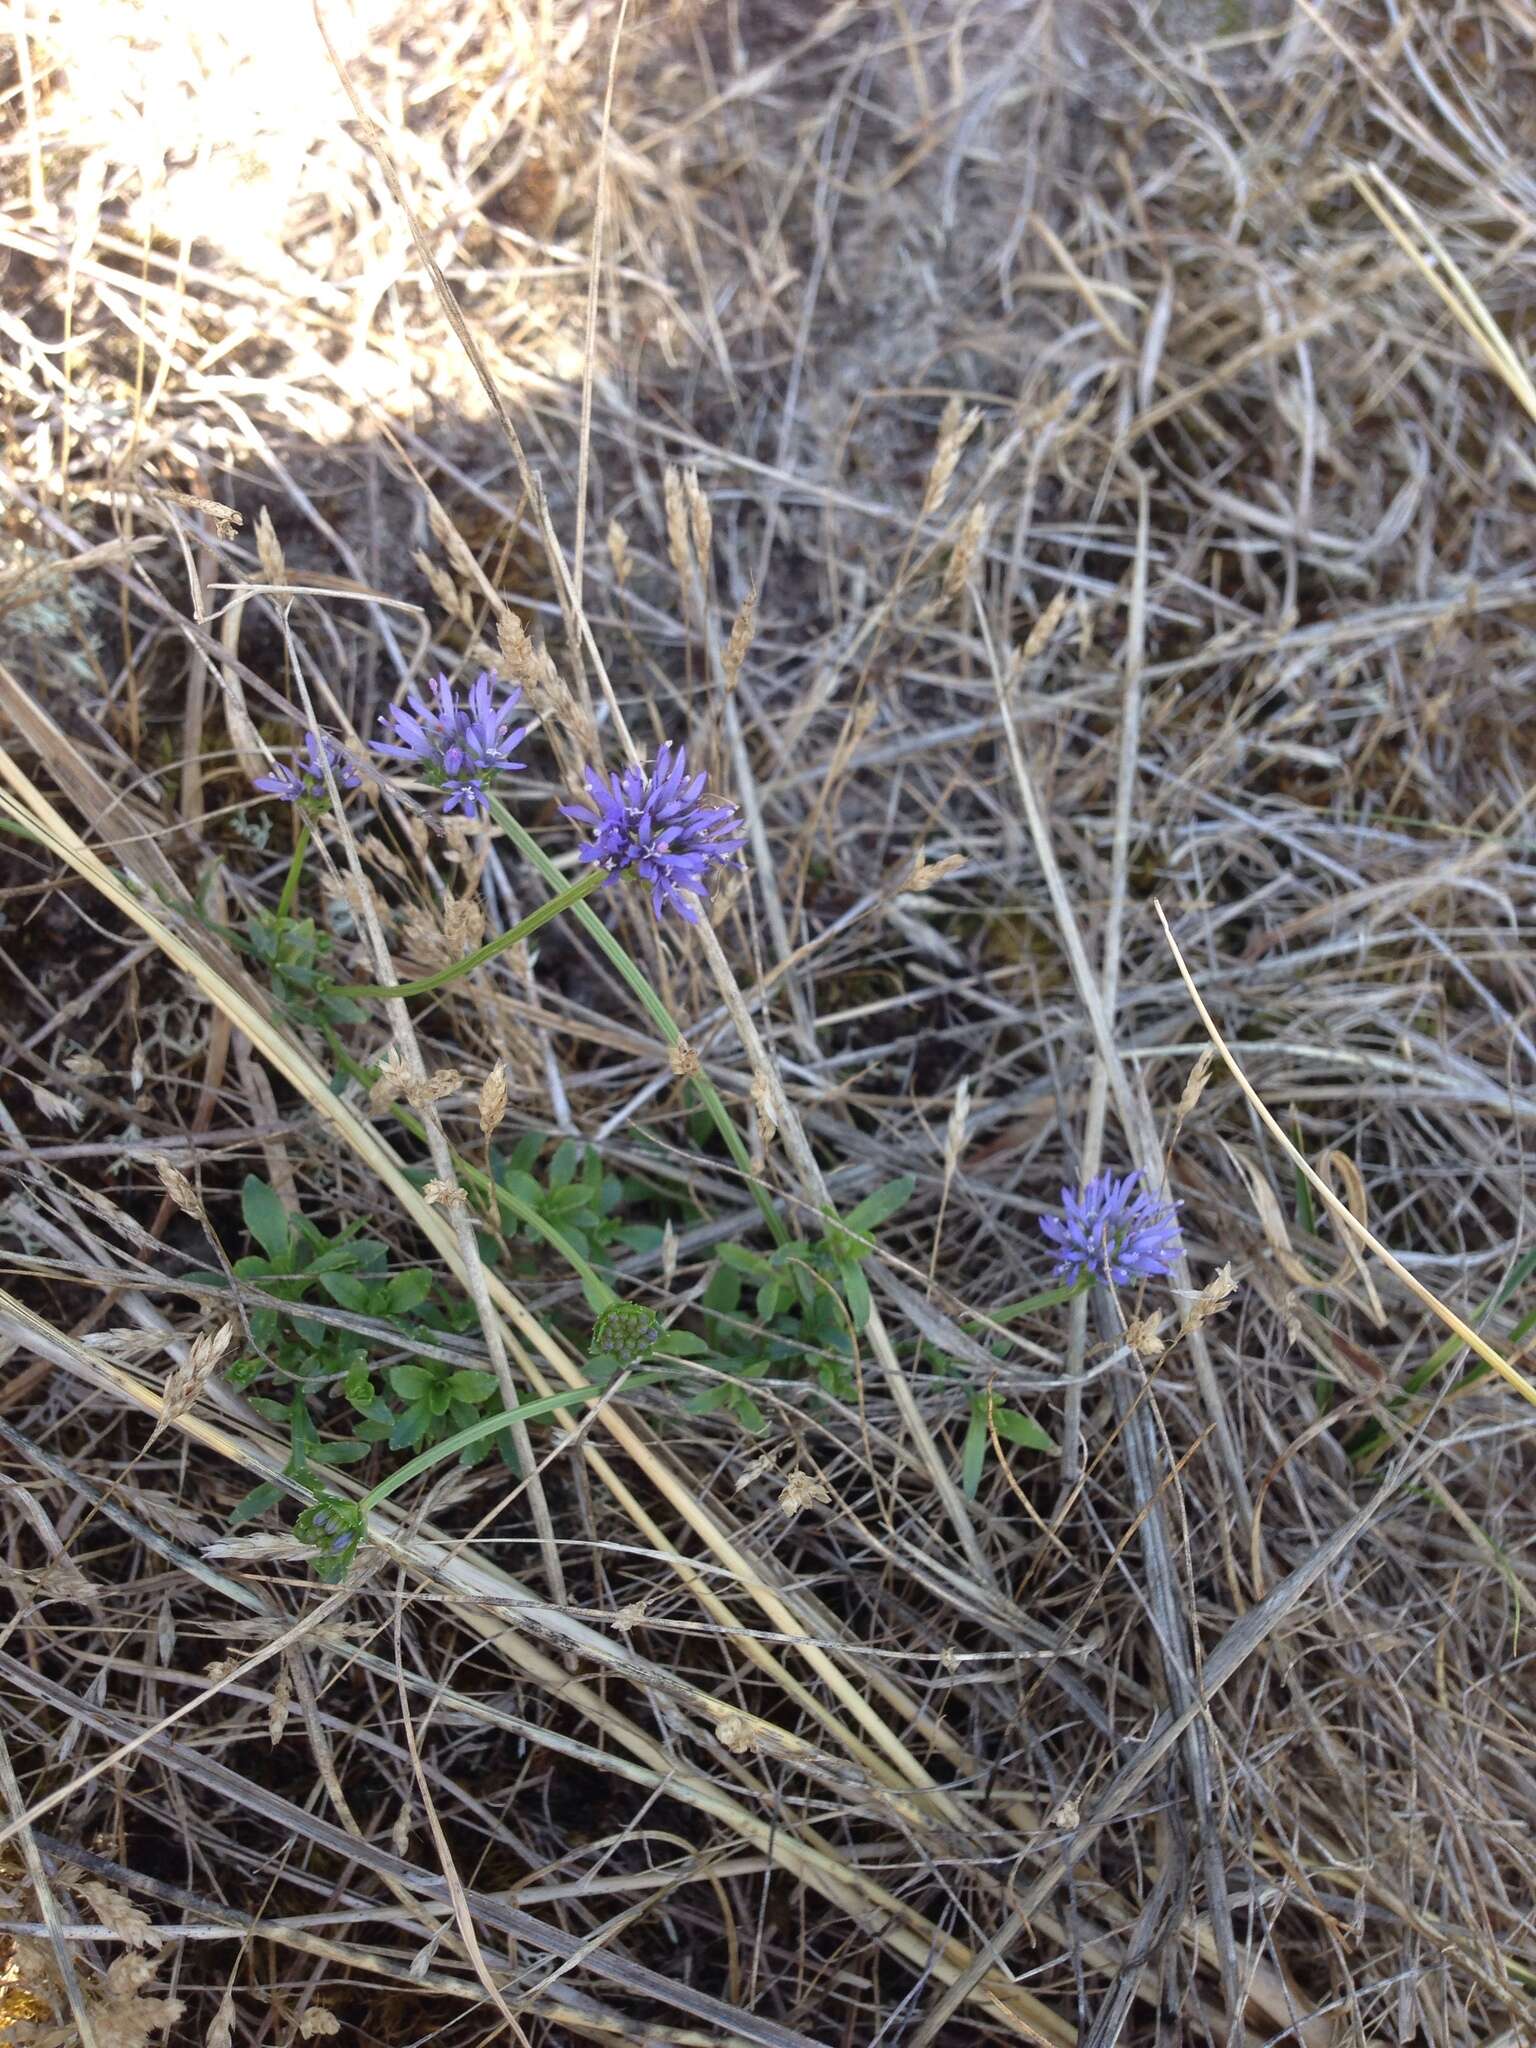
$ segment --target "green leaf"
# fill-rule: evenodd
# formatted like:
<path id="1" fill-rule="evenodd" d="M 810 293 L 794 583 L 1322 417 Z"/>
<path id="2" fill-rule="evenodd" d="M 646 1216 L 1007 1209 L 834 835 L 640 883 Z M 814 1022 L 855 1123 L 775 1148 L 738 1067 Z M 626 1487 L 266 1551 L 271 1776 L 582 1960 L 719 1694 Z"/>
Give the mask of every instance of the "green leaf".
<path id="1" fill-rule="evenodd" d="M 390 1368 L 388 1376 L 390 1387 L 399 1397 L 407 1401 L 416 1401 L 423 1397 L 435 1383 L 433 1374 L 421 1365 L 403 1364 Z"/>
<path id="2" fill-rule="evenodd" d="M 361 1413 L 366 1414 L 372 1407 L 377 1397 L 376 1387 L 366 1367 L 358 1366 L 349 1371 L 345 1380 L 343 1390 L 345 1398 L 350 1405 Z"/>
<path id="3" fill-rule="evenodd" d="M 672 1329 L 664 1333 L 653 1346 L 654 1351 L 673 1356 L 685 1358 L 697 1358 L 709 1355 L 710 1347 L 700 1336 L 685 1330 Z"/>
<path id="4" fill-rule="evenodd" d="M 290 1235 L 290 1222 L 288 1214 L 274 1189 L 256 1175 L 247 1175 L 242 1187 L 242 1213 L 247 1230 L 273 1261 L 279 1260 L 288 1250 Z"/>
<path id="5" fill-rule="evenodd" d="M 312 1453 L 312 1462 L 327 1466 L 337 1466 L 357 1463 L 368 1456 L 371 1447 L 367 1442 L 342 1440 L 323 1444 Z"/>
<path id="6" fill-rule="evenodd" d="M 479 1406 L 496 1392 L 497 1382 L 493 1373 L 476 1369 L 463 1369 L 453 1372 L 446 1384 L 452 1399 Z"/>
<path id="7" fill-rule="evenodd" d="M 1056 1448 L 1052 1439 L 1030 1418 L 1016 1411 L 1000 1406 L 993 1406 L 992 1422 L 1000 1438 L 1029 1450 L 1049 1453 Z"/>
<path id="8" fill-rule="evenodd" d="M 367 1313 L 371 1288 L 353 1273 L 327 1272 L 321 1275 L 321 1287 L 338 1305 L 353 1313 Z"/>
<path id="9" fill-rule="evenodd" d="M 774 1270 L 767 1258 L 733 1242 L 726 1242 L 716 1246 L 716 1257 L 726 1266 L 746 1275 L 759 1278 L 771 1278 Z"/>
<path id="10" fill-rule="evenodd" d="M 564 1189 L 574 1177 L 579 1162 L 581 1149 L 574 1141 L 564 1140 L 557 1148 L 548 1167 L 546 1177 L 548 1185 L 552 1190 Z"/>
<path id="11" fill-rule="evenodd" d="M 981 1397 L 973 1397 L 970 1404 L 970 1413 L 963 1447 L 961 1480 L 963 1493 L 967 1499 L 975 1499 L 983 1473 L 989 1440 L 986 1417 L 986 1400 Z"/>
<path id="12" fill-rule="evenodd" d="M 389 1443 L 391 1450 L 413 1449 L 420 1441 L 433 1419 L 425 1402 L 414 1402 L 397 1417 L 390 1433 Z"/>
<path id="13" fill-rule="evenodd" d="M 432 1285 L 432 1275 L 424 1269 L 409 1269 L 392 1275 L 387 1285 L 388 1314 L 405 1314 L 421 1305 L 430 1293 Z"/>
<path id="14" fill-rule="evenodd" d="M 231 1511 L 227 1518 L 228 1526 L 233 1529 L 242 1526 L 277 1504 L 283 1497 L 283 1489 L 274 1483 L 266 1482 L 258 1486 L 241 1499 Z"/>
<path id="15" fill-rule="evenodd" d="M 426 1404 L 433 1418 L 440 1418 L 446 1414 L 452 1402 L 452 1397 L 448 1383 L 438 1379 L 430 1387 L 424 1398 Z"/>
<path id="16" fill-rule="evenodd" d="M 861 1200 L 843 1220 L 845 1229 L 863 1236 L 869 1236 L 908 1202 L 915 1186 L 914 1176 L 906 1175 L 886 1183 Z"/>
<path id="17" fill-rule="evenodd" d="M 845 1262 L 839 1268 L 845 1296 L 855 1329 L 862 1331 L 868 1325 L 872 1304 L 868 1282 L 860 1266 L 856 1263 Z"/>

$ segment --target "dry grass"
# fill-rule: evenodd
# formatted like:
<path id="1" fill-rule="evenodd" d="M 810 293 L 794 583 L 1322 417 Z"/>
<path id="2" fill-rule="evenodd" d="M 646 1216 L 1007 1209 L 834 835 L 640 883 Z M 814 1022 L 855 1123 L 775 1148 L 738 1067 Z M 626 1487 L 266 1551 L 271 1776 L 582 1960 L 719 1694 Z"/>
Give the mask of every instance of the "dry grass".
<path id="1" fill-rule="evenodd" d="M 1527 1252 L 1523 1160 L 1536 1108 L 1531 979 L 1535 466 L 1531 375 L 1533 16 L 1522 0 L 1415 9 L 1193 0 L 1139 13 L 1072 4 L 376 4 L 322 10 L 349 96 L 306 9 L 32 0 L 6 18 L 0 561 L 1 1522 L 8 1611 L 0 1641 L 0 2040 L 106 2048 L 303 2041 L 710 2044 L 1517 2043 L 1536 2036 L 1531 1411 L 1451 1340 L 1423 1393 L 1395 1399 L 1458 1315 L 1524 1380 L 1521 1292 L 1483 1314 Z M 536 1435 L 538 1493 L 493 1466 L 396 1495 L 351 1581 L 326 1589 L 279 1534 L 224 1552 L 224 1516 L 284 1450 L 192 1344 L 222 1317 L 198 1270 L 241 1249 L 237 1189 L 252 1170 L 330 1228 L 351 1217 L 463 1288 L 475 1315 L 446 1349 L 540 1390 L 581 1382 L 581 1302 L 563 1269 L 490 1266 L 407 1169 L 477 1152 L 480 1081 L 506 1061 L 509 1134 L 578 1133 L 618 1168 L 675 1174 L 701 1220 L 629 1268 L 634 1294 L 674 1309 L 757 1215 L 737 1167 L 695 1135 L 665 1046 L 621 980 L 564 925 L 434 1001 L 351 1030 L 351 1054 L 465 1075 L 420 1144 L 346 1087 L 207 924 L 277 900 L 289 830 L 247 780 L 308 718 L 358 737 L 408 677 L 522 661 L 545 731 L 518 802 L 551 850 L 567 844 L 552 804 L 590 750 L 687 733 L 749 820 L 753 875 L 711 935 L 656 937 L 622 904 L 609 912 L 758 1146 L 755 1171 L 791 1215 L 912 1173 L 918 1194 L 883 1238 L 855 1401 L 776 1381 L 762 1442 L 659 1391 L 570 1409 Z M 398 980 L 540 899 L 506 843 L 434 828 L 384 793 L 311 866 L 354 978 Z M 1038 1221 L 1063 1181 L 1124 1160 L 1163 1172 L 1184 1204 L 1188 1266 L 1139 1352 L 1092 1303 L 1026 1317 L 1004 1359 L 960 1328 L 1044 1284 Z M 990 1387 L 1052 1432 L 1055 1456 L 996 1445 L 974 1501 L 956 1484 L 970 1394 Z M 1301 1181 L 1257 1103 L 1394 1262 Z M 1155 903 L 1231 1056 L 1197 1071 L 1207 1041 Z"/>

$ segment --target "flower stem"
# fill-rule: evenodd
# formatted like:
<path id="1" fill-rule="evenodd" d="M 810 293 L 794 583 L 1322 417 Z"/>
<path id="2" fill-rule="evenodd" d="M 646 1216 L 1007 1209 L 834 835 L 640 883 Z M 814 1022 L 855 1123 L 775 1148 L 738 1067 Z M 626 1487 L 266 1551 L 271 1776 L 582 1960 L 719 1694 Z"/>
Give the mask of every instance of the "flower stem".
<path id="1" fill-rule="evenodd" d="M 304 859 L 312 837 L 312 828 L 307 818 L 302 825 L 286 875 L 277 910 L 279 919 L 289 917 L 296 897 Z"/>
<path id="2" fill-rule="evenodd" d="M 359 984 L 340 987 L 331 992 L 350 997 L 405 998 L 429 993 L 444 986 L 532 935 L 567 909 L 575 907 L 606 878 L 600 869 L 587 873 L 497 937 L 446 968 L 415 981 L 398 985 Z"/>
<path id="3" fill-rule="evenodd" d="M 571 898 L 578 920 L 635 993 L 670 1047 L 683 1045 L 683 1035 L 643 971 L 590 907 L 580 900 L 586 889 Z M 777 1245 L 790 1243 L 790 1232 L 754 1172 L 747 1148 L 715 1086 L 701 1070 L 692 1077 L 701 1099 L 751 1191 Z M 493 794 L 487 797 L 492 815 L 516 846 L 554 885 L 561 883 L 560 871 L 532 838 Z M 605 879 L 600 870 L 596 880 Z"/>
<path id="4" fill-rule="evenodd" d="M 515 1408 L 480 1418 L 477 1422 L 428 1448 L 389 1474 L 357 1503 L 363 1517 L 413 1478 L 460 1451 L 497 1434 L 511 1423 L 542 1417 L 591 1398 L 613 1393 L 613 1389 L 593 1384 L 585 1384 L 519 1403 Z M 659 1372 L 628 1377 L 626 1389 L 653 1384 L 665 1377 Z"/>

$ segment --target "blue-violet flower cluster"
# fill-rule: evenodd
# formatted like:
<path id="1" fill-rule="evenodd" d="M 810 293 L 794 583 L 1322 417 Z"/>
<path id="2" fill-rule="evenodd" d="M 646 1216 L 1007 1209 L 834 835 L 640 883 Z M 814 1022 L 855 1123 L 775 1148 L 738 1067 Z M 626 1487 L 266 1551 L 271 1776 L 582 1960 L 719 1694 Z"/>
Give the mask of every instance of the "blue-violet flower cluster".
<path id="1" fill-rule="evenodd" d="M 345 791 L 357 788 L 362 778 L 339 743 L 329 735 L 319 737 L 311 730 L 307 735 L 304 748 L 295 754 L 291 763 L 278 763 L 270 773 L 253 779 L 255 789 L 290 802 L 312 802 L 326 798 L 325 763 L 329 765 L 338 788 Z"/>
<path id="2" fill-rule="evenodd" d="M 592 830 L 593 838 L 579 849 L 582 857 L 615 875 L 631 871 L 651 888 L 653 913 L 659 918 L 670 907 L 689 923 L 699 922 L 694 900 L 706 896 L 709 870 L 718 865 L 737 867 L 744 837 L 735 805 L 710 803 L 705 797 L 706 775 L 687 776 L 686 748 L 662 744 L 649 770 L 637 764 L 607 778 L 589 767 L 585 774 L 590 803 L 563 807 L 563 814 Z"/>
<path id="3" fill-rule="evenodd" d="M 444 790 L 444 812 L 460 809 L 469 818 L 488 811 L 487 792 L 500 774 L 521 770 L 526 764 L 514 758 L 514 750 L 530 729 L 526 724 L 511 730 L 511 721 L 521 700 L 521 691 L 514 685 L 498 703 L 493 693 L 497 679 L 482 671 L 461 704 L 456 688 L 441 673 L 430 685 L 430 701 L 419 688 L 411 688 L 404 706 L 391 706 L 379 721 L 390 738 L 370 742 L 373 752 L 409 763 Z"/>
<path id="4" fill-rule="evenodd" d="M 1177 1204 L 1169 1204 L 1139 1186 L 1141 1174 L 1134 1170 L 1119 1178 L 1108 1171 L 1090 1180 L 1079 1195 L 1062 1188 L 1064 1215 L 1043 1217 L 1040 1228 L 1060 1253 L 1053 1270 L 1058 1277 L 1078 1283 L 1087 1275 L 1108 1279 L 1120 1286 L 1169 1274 L 1182 1249 L 1176 1218 Z"/>

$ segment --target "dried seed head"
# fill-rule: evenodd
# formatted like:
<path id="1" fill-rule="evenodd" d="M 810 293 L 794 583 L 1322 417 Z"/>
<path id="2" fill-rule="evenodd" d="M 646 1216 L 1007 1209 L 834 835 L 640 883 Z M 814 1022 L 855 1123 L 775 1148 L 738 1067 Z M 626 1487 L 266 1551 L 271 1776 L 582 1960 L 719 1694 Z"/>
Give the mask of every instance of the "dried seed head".
<path id="1" fill-rule="evenodd" d="M 1167 1348 L 1159 1333 L 1164 1317 L 1159 1313 L 1134 1318 L 1127 1326 L 1125 1333 L 1127 1346 L 1143 1361 L 1151 1363 L 1163 1356 Z"/>
<path id="2" fill-rule="evenodd" d="M 1188 1306 L 1181 1327 L 1181 1335 L 1198 1328 L 1213 1315 L 1219 1312 L 1227 1301 L 1239 1290 L 1232 1274 L 1231 1265 L 1229 1261 L 1213 1277 Z"/>
<path id="3" fill-rule="evenodd" d="M 423 1109 L 460 1091 L 463 1086 L 463 1076 L 459 1069 L 450 1067 L 419 1079 L 408 1080 L 403 1091 L 412 1108 Z"/>
<path id="4" fill-rule="evenodd" d="M 166 1193 L 177 1208 L 195 1220 L 205 1221 L 205 1212 L 201 1200 L 190 1182 L 170 1160 L 163 1155 L 156 1155 L 153 1161 L 158 1176 Z"/>
<path id="5" fill-rule="evenodd" d="M 607 533 L 607 545 L 615 577 L 620 586 L 627 584 L 631 569 L 631 555 L 626 529 L 616 516 L 610 522 Z"/>
<path id="6" fill-rule="evenodd" d="M 759 1739 L 751 1722 L 741 1714 L 733 1712 L 724 1715 L 717 1724 L 716 1731 L 720 1743 L 734 1754 L 743 1755 L 755 1752 L 759 1745 Z"/>
<path id="7" fill-rule="evenodd" d="M 1064 587 L 1056 593 L 1042 614 L 1037 618 L 1026 639 L 1022 652 L 1022 660 L 1026 663 L 1035 659 L 1043 652 L 1053 637 L 1069 601 L 1069 591 Z"/>
<path id="8" fill-rule="evenodd" d="M 480 1128 L 483 1136 L 489 1140 L 505 1118 L 508 1104 L 508 1088 L 505 1066 L 499 1059 L 488 1074 L 481 1088 L 478 1106 Z"/>
<path id="9" fill-rule="evenodd" d="M 176 1421 L 195 1405 L 205 1385 L 230 1347 L 236 1333 L 236 1324 L 227 1320 L 215 1330 L 202 1332 L 192 1341 L 184 1362 L 175 1368 L 167 1379 L 162 1410 L 156 1424 L 156 1433 Z"/>
<path id="10" fill-rule="evenodd" d="M 743 664 L 755 636 L 756 624 L 757 590 L 752 583 L 743 599 L 732 627 L 723 659 L 723 664 L 727 693 L 735 692 Z"/>
<path id="11" fill-rule="evenodd" d="M 427 1182 L 423 1192 L 428 1207 L 440 1207 L 449 1211 L 459 1210 L 467 1206 L 467 1197 L 463 1189 L 451 1182 L 438 1178 L 433 1178 Z"/>
<path id="12" fill-rule="evenodd" d="M 282 586 L 288 581 L 284 555 L 267 508 L 263 505 L 257 515 L 255 535 L 258 558 L 264 578 L 271 585 Z"/>
<path id="13" fill-rule="evenodd" d="M 967 516 L 944 573 L 942 589 L 945 599 L 951 602 L 967 586 L 983 543 L 990 513 L 985 503 L 978 501 Z"/>
<path id="14" fill-rule="evenodd" d="M 675 1076 L 680 1079 L 690 1079 L 701 1073 L 701 1062 L 699 1056 L 686 1040 L 680 1039 L 670 1047 L 670 1065 Z"/>
<path id="15" fill-rule="evenodd" d="M 967 865 L 968 855 L 957 853 L 946 855 L 931 863 L 925 859 L 925 849 L 919 847 L 915 853 L 912 868 L 899 885 L 904 892 L 921 893 L 933 887 Z"/>
<path id="16" fill-rule="evenodd" d="M 681 474 L 676 467 L 669 467 L 664 474 L 664 497 L 669 553 L 673 566 L 685 593 L 691 584 L 692 566 L 687 502 Z"/>
<path id="17" fill-rule="evenodd" d="M 1213 1048 L 1206 1047 L 1200 1053 L 1192 1069 L 1179 1100 L 1175 1114 L 1175 1130 L 1180 1129 L 1198 1104 L 1206 1086 L 1214 1061 Z"/>
<path id="18" fill-rule="evenodd" d="M 751 1086 L 751 1097 L 755 1112 L 757 1137 L 761 1146 L 765 1149 L 776 1139 L 778 1126 L 774 1113 L 773 1089 L 770 1077 L 762 1072 L 754 1075 Z"/>
<path id="19" fill-rule="evenodd" d="M 944 408 L 935 454 L 925 490 L 921 516 L 926 519 L 940 508 L 947 493 L 963 449 L 980 421 L 982 412 L 974 407 L 966 411 L 957 397 L 951 397 Z"/>
<path id="20" fill-rule="evenodd" d="M 832 1498 L 827 1482 L 818 1474 L 810 1474 L 795 1470 L 788 1474 L 778 1499 L 778 1505 L 787 1518 L 792 1519 L 807 1506 L 829 1504 Z"/>
<path id="21" fill-rule="evenodd" d="M 115 1937 L 136 1949 L 158 1949 L 162 1944 L 161 1938 L 153 1934 L 149 1917 L 121 1893 L 102 1883 L 82 1881 L 75 1888 L 87 1902 L 98 1919 Z"/>
<path id="22" fill-rule="evenodd" d="M 684 488 L 688 507 L 691 533 L 695 555 L 701 568 L 707 570 L 710 561 L 712 537 L 712 518 L 707 499 L 699 483 L 696 470 L 690 467 L 684 474 Z"/>
<path id="23" fill-rule="evenodd" d="M 378 1113 L 389 1107 L 404 1094 L 411 1081 L 411 1070 L 397 1048 L 391 1045 L 370 1088 L 369 1100 L 371 1111 Z"/>
<path id="24" fill-rule="evenodd" d="M 453 957 L 457 958 L 479 946 L 483 942 L 486 928 L 485 910 L 476 896 L 468 895 L 450 902 L 445 913 L 444 932 Z"/>

